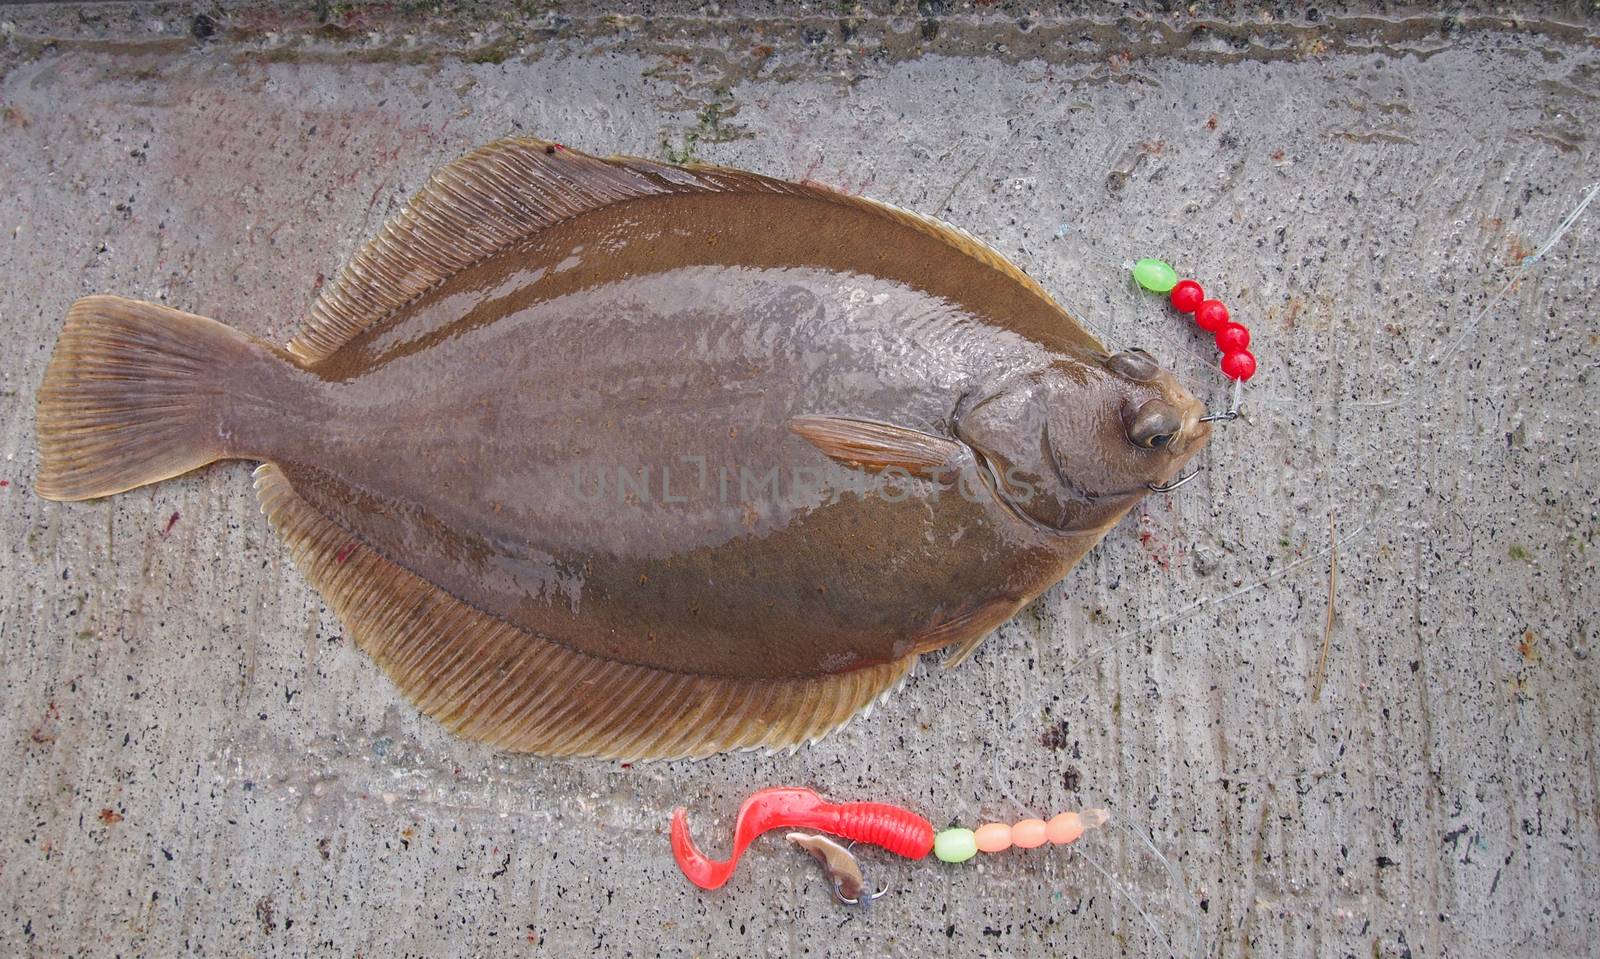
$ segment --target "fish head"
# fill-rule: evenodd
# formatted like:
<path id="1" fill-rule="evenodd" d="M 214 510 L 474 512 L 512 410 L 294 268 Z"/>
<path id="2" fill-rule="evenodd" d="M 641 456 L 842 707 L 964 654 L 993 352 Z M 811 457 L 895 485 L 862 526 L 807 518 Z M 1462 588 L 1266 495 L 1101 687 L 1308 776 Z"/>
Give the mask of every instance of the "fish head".
<path id="1" fill-rule="evenodd" d="M 1209 441 L 1210 425 L 1202 420 L 1206 408 L 1146 352 L 1133 350 L 1059 357 L 1043 368 L 1011 375 L 992 389 L 971 394 L 956 411 L 956 434 L 975 452 L 984 481 L 1012 510 L 1045 527 L 1067 533 L 1104 531 L 1154 486 L 1170 480 Z"/>

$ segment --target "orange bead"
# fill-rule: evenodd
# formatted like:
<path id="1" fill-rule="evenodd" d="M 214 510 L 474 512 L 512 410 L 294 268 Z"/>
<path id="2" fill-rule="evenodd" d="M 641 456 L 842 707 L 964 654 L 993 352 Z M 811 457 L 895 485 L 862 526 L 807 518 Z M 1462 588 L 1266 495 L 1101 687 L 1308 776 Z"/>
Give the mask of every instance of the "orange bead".
<path id="1" fill-rule="evenodd" d="M 1044 821 L 1037 819 L 1028 819 L 1015 823 L 1011 828 L 1011 842 L 1019 848 L 1033 848 L 1043 845 L 1047 840 L 1047 826 Z"/>
<path id="2" fill-rule="evenodd" d="M 978 850 L 989 853 L 998 852 L 1008 849 L 1012 844 L 1012 829 L 1009 825 L 1002 823 L 988 823 L 974 831 Z"/>
<path id="3" fill-rule="evenodd" d="M 1077 840 L 1083 834 L 1085 826 L 1081 816 L 1075 812 L 1064 812 L 1052 818 L 1047 825 L 1047 837 L 1052 844 L 1068 844 Z"/>

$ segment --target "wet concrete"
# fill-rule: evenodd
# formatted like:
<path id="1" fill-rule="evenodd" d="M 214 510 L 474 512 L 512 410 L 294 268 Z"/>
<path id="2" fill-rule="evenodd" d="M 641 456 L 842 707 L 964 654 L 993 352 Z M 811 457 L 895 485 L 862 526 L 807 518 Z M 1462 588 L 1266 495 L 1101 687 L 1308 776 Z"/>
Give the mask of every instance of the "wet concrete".
<path id="1" fill-rule="evenodd" d="M 1112 20 L 1063 10 L 929 3 L 890 8 L 774 5 L 433 11 L 422 7 L 53 5 L 0 8 L 0 329 L 0 691 L 6 830 L 0 841 L 0 949 L 10 954 L 833 954 L 1586 955 L 1600 930 L 1600 781 L 1596 761 L 1597 370 L 1595 209 L 1536 261 L 1530 259 L 1595 178 L 1600 56 L 1585 5 L 1436 15 L 1328 6 L 1290 21 L 1271 9 L 1133 7 Z M 1112 342 L 1146 346 L 1222 401 L 1212 352 L 1157 302 L 1128 290 L 1120 261 L 1162 254 L 1221 294 L 1252 327 L 1263 369 L 1247 393 L 1247 418 L 1220 431 L 1200 480 L 1130 516 L 1082 566 L 949 674 L 932 662 L 872 717 L 794 754 L 633 766 L 499 756 L 452 738 L 405 706 L 294 571 L 255 507 L 246 464 L 228 464 L 92 505 L 50 505 L 28 491 L 37 468 L 32 399 L 67 304 L 97 290 L 155 299 L 284 341 L 318 288 L 436 166 L 487 139 L 523 131 L 590 149 L 710 161 L 821 181 L 943 216 L 997 245 Z M 1104 804 L 1125 824 L 1072 850 L 1006 855 L 958 868 L 864 853 L 868 880 L 894 889 L 868 913 L 831 904 L 812 860 L 775 839 L 759 844 L 726 890 L 700 894 L 676 874 L 663 832 L 672 806 L 687 803 L 705 844 L 721 849 L 739 800 L 753 788 L 792 781 L 838 798 L 904 802 L 943 825 Z"/>

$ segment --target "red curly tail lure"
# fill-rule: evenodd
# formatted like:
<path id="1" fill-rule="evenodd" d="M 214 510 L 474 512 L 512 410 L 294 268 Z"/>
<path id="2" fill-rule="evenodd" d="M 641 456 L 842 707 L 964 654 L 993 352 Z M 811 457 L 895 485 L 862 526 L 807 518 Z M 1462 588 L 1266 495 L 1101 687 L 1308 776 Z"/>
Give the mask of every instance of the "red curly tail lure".
<path id="1" fill-rule="evenodd" d="M 936 834 L 930 822 L 912 811 L 892 805 L 872 802 L 829 803 L 812 790 L 800 787 L 774 787 L 752 794 L 741 807 L 736 822 L 732 855 L 725 861 L 712 860 L 702 853 L 689 838 L 686 811 L 680 807 L 673 812 L 670 834 L 674 857 L 687 878 L 702 889 L 717 889 L 727 882 L 748 845 L 765 831 L 790 827 L 810 828 L 862 843 L 868 843 L 913 860 L 921 860 L 931 852 L 940 860 L 954 863 L 966 861 L 980 852 L 995 853 L 1014 847 L 1025 848 L 1074 842 L 1087 830 L 1101 827 L 1110 817 L 1101 809 L 1062 813 L 1049 820 L 1027 819 L 1014 824 L 989 823 L 976 830 L 951 827 Z"/>
<path id="2" fill-rule="evenodd" d="M 827 802 L 811 789 L 796 787 L 774 787 L 752 794 L 739 809 L 732 854 L 726 861 L 711 860 L 696 847 L 688 835 L 686 810 L 680 807 L 674 811 L 671 824 L 671 843 L 677 863 L 691 882 L 704 889 L 717 889 L 727 882 L 748 845 L 762 833 L 778 828 L 797 827 L 811 828 L 859 842 L 873 844 L 910 859 L 920 860 L 935 848 L 934 828 L 927 820 L 908 810 L 887 804 L 864 802 L 838 804 Z"/>

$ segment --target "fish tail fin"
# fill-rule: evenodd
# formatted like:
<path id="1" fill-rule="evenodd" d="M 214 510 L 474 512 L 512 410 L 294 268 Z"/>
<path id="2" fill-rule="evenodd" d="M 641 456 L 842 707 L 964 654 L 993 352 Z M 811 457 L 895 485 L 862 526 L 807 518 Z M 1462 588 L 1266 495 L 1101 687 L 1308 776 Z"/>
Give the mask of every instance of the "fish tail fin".
<path id="1" fill-rule="evenodd" d="M 79 300 L 70 308 L 37 396 L 36 426 L 42 462 L 34 489 L 47 500 L 72 501 L 107 496 L 185 473 L 229 455 L 221 428 L 228 375 L 242 358 L 259 357 L 272 348 L 216 321 L 154 304 L 100 294 Z"/>

